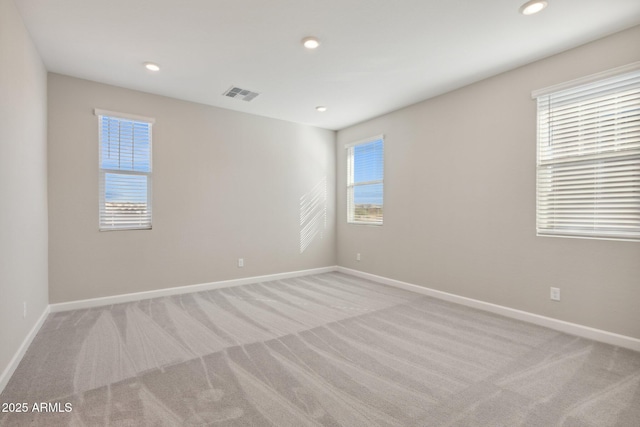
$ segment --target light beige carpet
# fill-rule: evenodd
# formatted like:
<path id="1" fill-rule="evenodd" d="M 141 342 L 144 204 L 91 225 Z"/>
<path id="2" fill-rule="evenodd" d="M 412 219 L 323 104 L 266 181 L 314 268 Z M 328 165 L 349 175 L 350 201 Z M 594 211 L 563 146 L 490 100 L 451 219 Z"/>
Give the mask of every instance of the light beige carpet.
<path id="1" fill-rule="evenodd" d="M 50 314 L 0 398 L 1 403 L 28 403 L 28 414 L 0 413 L 0 426 L 188 426 L 203 425 L 226 426 L 572 426 L 640 426 L 640 354 L 374 283 L 339 273 L 332 273 L 68 312 Z M 49 409 L 62 410 L 69 403 L 71 412 L 31 412 L 34 403 L 51 402 Z"/>

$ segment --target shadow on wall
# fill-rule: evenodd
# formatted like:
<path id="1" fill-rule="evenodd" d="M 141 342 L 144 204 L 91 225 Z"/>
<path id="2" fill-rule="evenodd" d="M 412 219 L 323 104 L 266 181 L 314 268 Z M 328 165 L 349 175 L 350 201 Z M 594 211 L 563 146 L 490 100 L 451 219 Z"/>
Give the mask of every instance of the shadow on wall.
<path id="1" fill-rule="evenodd" d="M 322 239 L 324 231 L 327 225 L 327 180 L 325 176 L 308 192 L 300 198 L 300 253 L 303 253 L 316 238 Z"/>

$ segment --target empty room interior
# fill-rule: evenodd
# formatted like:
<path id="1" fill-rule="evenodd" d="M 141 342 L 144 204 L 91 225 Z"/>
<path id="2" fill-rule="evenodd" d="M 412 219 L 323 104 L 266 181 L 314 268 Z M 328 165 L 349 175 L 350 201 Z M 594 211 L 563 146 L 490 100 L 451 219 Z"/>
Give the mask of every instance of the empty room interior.
<path id="1" fill-rule="evenodd" d="M 241 1 L 176 0 L 0 0 L 0 426 L 541 426 L 632 427 L 640 425 L 640 3 L 636 0 L 409 0 Z"/>

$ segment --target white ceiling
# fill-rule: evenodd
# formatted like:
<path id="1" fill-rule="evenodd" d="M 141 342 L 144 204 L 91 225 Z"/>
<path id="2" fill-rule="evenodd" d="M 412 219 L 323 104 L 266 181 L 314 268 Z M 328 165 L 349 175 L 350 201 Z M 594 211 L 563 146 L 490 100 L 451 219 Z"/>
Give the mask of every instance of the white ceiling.
<path id="1" fill-rule="evenodd" d="M 525 0 L 108 0 L 15 0 L 49 71 L 209 105 L 331 129 L 340 129 L 607 35 L 640 23 L 640 0 L 548 0 L 550 6 L 538 15 L 524 16 L 517 11 Z M 231 85 L 262 93 L 250 103 L 222 96 Z M 318 37 L 322 44 L 315 52 L 303 49 L 299 40 L 310 35 Z M 148 72 L 142 65 L 145 61 L 157 62 L 162 68 L 159 73 Z M 328 111 L 321 113 L 314 111 L 317 105 L 327 105 Z"/>

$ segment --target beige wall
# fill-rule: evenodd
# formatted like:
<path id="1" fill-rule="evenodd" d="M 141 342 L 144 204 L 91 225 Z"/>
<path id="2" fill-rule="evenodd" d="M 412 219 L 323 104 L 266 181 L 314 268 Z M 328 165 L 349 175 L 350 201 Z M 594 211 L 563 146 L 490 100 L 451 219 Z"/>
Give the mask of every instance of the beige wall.
<path id="1" fill-rule="evenodd" d="M 238 278 L 335 265 L 335 132 L 211 107 L 54 74 L 49 74 L 49 146 L 50 302 L 54 303 Z M 98 232 L 98 126 L 94 108 L 154 117 L 153 142 L 153 230 Z M 326 221 L 321 217 L 322 235 L 318 234 L 304 252 L 300 252 L 300 201 L 320 183 L 327 190 Z M 244 257 L 245 268 L 237 268 L 237 260 Z"/>
<path id="2" fill-rule="evenodd" d="M 47 212 L 46 127 L 46 71 L 12 0 L 0 0 L 0 375 L 4 372 L 12 358 L 47 306 Z M 23 318 L 23 302 L 27 302 L 27 317 Z"/>
<path id="3" fill-rule="evenodd" d="M 535 235 L 536 106 L 530 91 L 640 60 L 640 26 L 444 95 L 340 131 L 337 146 L 338 265 L 521 310 L 640 338 L 640 242 L 631 242 L 539 237 Z M 346 167 L 343 144 L 377 134 L 385 134 L 385 222 L 383 227 L 346 225 L 345 185 Z M 552 302 L 549 298 L 549 286 L 561 287 L 562 302 Z M 357 251 L 362 254 L 362 262 L 355 261 Z"/>

